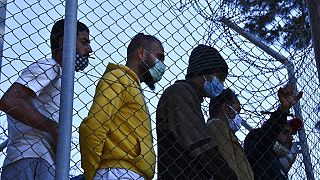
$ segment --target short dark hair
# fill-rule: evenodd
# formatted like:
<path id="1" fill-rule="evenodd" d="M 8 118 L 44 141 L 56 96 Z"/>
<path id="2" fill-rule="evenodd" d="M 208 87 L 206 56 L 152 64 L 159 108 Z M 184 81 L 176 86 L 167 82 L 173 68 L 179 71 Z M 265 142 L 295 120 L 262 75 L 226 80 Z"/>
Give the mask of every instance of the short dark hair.
<path id="1" fill-rule="evenodd" d="M 142 47 L 148 51 L 150 51 L 157 47 L 151 46 L 152 42 L 160 43 L 158 44 L 162 45 L 161 41 L 154 36 L 150 35 L 146 35 L 142 33 L 138 33 L 131 41 L 127 49 L 127 57 L 130 58 L 135 50 Z"/>
<path id="2" fill-rule="evenodd" d="M 63 19 L 56 21 L 52 28 L 50 38 L 51 47 L 52 53 L 54 53 L 59 49 L 61 45 L 59 44 L 59 40 L 64 34 L 64 19 Z M 81 32 L 85 31 L 89 33 L 89 28 L 83 23 L 79 21 L 77 21 L 77 35 L 79 31 L 80 32 Z"/>
<path id="3" fill-rule="evenodd" d="M 229 104 L 227 105 L 232 105 L 234 102 L 238 100 L 237 96 L 234 91 L 229 88 L 227 88 L 222 91 L 220 95 L 214 98 L 211 98 L 209 106 L 209 113 L 210 117 L 215 117 L 217 115 L 221 108 L 224 103 Z"/>

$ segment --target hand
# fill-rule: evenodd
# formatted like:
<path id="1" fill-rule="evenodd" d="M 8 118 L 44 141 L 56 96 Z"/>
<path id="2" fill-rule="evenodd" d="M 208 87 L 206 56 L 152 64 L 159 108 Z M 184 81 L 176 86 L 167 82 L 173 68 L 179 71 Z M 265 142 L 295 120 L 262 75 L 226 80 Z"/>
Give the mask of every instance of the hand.
<path id="1" fill-rule="evenodd" d="M 293 93 L 293 86 L 289 84 L 288 84 L 284 87 L 279 89 L 278 91 L 278 95 L 280 102 L 280 111 L 285 112 L 287 112 L 289 109 L 290 108 L 300 100 L 303 94 L 304 93 L 300 91 L 296 96 Z"/>

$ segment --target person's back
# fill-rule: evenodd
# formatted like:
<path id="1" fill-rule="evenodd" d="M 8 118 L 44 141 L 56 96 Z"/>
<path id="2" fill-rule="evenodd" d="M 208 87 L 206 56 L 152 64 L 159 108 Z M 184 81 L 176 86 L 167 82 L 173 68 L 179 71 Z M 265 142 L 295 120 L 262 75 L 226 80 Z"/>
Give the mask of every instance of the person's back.
<path id="1" fill-rule="evenodd" d="M 198 160 L 191 156 L 189 150 L 187 150 L 181 146 L 179 141 L 183 140 L 176 137 L 190 135 L 190 142 L 182 142 L 185 143 L 193 143 L 191 139 L 193 138 L 197 140 L 202 137 L 198 137 L 198 131 L 193 134 L 192 129 L 198 126 L 203 126 L 200 128 L 204 128 L 204 119 L 201 110 L 201 103 L 199 97 L 196 93 L 195 86 L 185 81 L 177 81 L 176 83 L 165 90 L 159 101 L 159 104 L 157 108 L 157 120 L 156 124 L 158 141 L 158 179 L 209 179 L 210 177 L 208 173 L 202 172 L 203 166 L 198 161 Z M 170 116 L 170 114 L 175 114 L 178 112 L 180 117 L 176 117 L 177 121 L 174 127 L 170 126 L 172 122 L 166 115 Z M 185 100 L 186 105 L 182 107 L 178 105 L 179 100 Z M 197 119 L 201 120 L 203 122 L 195 123 L 186 119 Z M 182 118 L 185 119 L 184 124 L 179 124 L 178 120 Z M 210 139 L 203 138 L 204 143 Z M 172 95 L 179 98 L 172 99 Z M 184 113 L 179 114 L 182 108 Z M 173 159 L 175 163 L 171 163 Z M 189 122 L 189 124 L 185 123 Z"/>
<path id="2" fill-rule="evenodd" d="M 158 175 L 159 179 L 222 179 L 237 179 L 236 175 L 230 168 L 223 157 L 219 153 L 217 147 L 206 132 L 204 117 L 202 113 L 201 106 L 204 97 L 213 97 L 219 95 L 223 89 L 223 83 L 228 73 L 228 67 L 225 61 L 216 49 L 205 45 L 198 45 L 191 53 L 186 78 L 186 80 L 178 81 L 166 89 L 162 95 L 159 101 L 156 114 L 157 118 L 156 124 L 158 144 Z"/>

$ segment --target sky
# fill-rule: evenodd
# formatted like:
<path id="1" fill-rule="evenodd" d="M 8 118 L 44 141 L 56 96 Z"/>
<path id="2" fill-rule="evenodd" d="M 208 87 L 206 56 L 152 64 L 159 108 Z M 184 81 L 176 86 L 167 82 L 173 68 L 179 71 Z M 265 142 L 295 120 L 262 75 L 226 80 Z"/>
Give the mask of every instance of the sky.
<path id="1" fill-rule="evenodd" d="M 283 65 L 273 60 L 264 52 L 228 28 L 217 21 L 213 15 L 213 23 L 200 15 L 210 15 L 221 6 L 219 2 L 200 0 L 199 4 L 204 5 L 196 8 L 187 3 L 187 6 L 181 6 L 182 0 L 175 4 L 172 0 L 147 0 L 143 1 L 125 0 L 102 1 L 98 0 L 78 0 L 78 19 L 89 26 L 91 43 L 95 59 L 90 61 L 90 65 L 84 72 L 76 73 L 74 88 L 73 132 L 72 136 L 71 167 L 70 174 L 74 175 L 81 174 L 77 127 L 86 116 L 91 105 L 96 85 L 109 62 L 124 64 L 126 60 L 126 49 L 131 38 L 139 32 L 154 35 L 162 41 L 165 51 L 165 63 L 167 67 L 164 77 L 157 85 L 155 91 L 151 91 L 143 84 L 143 88 L 151 115 L 155 150 L 156 148 L 155 115 L 156 106 L 163 90 L 179 79 L 184 79 L 188 62 L 188 58 L 193 48 L 200 43 L 212 45 L 219 50 L 231 69 L 225 85 L 235 90 L 244 109 L 241 115 L 251 126 L 258 127 L 267 116 L 261 116 L 260 111 L 265 110 L 275 110 L 277 105 L 276 92 L 280 85 L 286 83 L 287 73 Z M 6 22 L 0 84 L 0 97 L 16 79 L 19 72 L 29 64 L 39 59 L 51 56 L 49 45 L 50 31 L 54 22 L 63 17 L 65 13 L 64 2 L 57 0 L 30 0 L 26 1 L 20 0 L 7 0 Z M 302 101 L 301 104 L 307 124 L 306 128 L 312 156 L 314 163 L 318 158 L 317 151 L 320 147 L 316 144 L 320 136 L 312 130 L 312 124 L 318 120 L 318 114 L 313 109 L 319 105 L 319 98 L 318 83 L 316 79 L 314 63 L 309 61 L 311 54 L 306 54 L 286 51 L 275 45 L 270 46 L 294 62 L 298 79 L 298 89 L 302 89 L 307 100 Z M 6 115 L 1 111 L 0 118 L 0 142 L 6 138 Z M 242 143 L 248 131 L 243 128 L 236 134 Z M 297 166 L 291 174 L 302 173 L 301 158 L 296 162 Z M 203 104 L 203 112 L 207 118 L 207 106 L 208 98 Z M 304 175 L 291 177 L 293 179 L 303 179 Z M 5 154 L 0 153 L 0 163 L 1 165 Z M 319 165 L 315 165 L 316 171 L 319 175 Z M 211 3 L 211 9 L 207 7 L 207 2 Z"/>

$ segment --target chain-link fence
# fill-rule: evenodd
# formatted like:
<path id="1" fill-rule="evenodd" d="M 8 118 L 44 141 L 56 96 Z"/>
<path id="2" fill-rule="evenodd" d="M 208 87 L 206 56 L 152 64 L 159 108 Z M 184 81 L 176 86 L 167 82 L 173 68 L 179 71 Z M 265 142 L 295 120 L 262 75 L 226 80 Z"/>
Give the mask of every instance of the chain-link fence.
<path id="1" fill-rule="evenodd" d="M 260 113 L 264 111 L 275 111 L 278 105 L 277 91 L 280 87 L 293 80 L 298 91 L 302 90 L 304 94 L 299 104 L 290 112 L 304 120 L 304 129 L 294 136 L 294 141 L 299 149 L 297 158 L 289 172 L 289 179 L 306 179 L 309 172 L 316 179 L 320 178 L 319 163 L 319 142 L 320 132 L 316 127 L 320 105 L 316 66 L 308 28 L 304 25 L 293 28 L 290 24 L 307 21 L 307 11 L 304 3 L 297 3 L 293 0 L 287 6 L 264 4 L 246 4 L 241 1 L 198 0 L 193 1 L 151 0 L 140 1 L 128 0 L 101 1 L 96 0 L 78 1 L 78 19 L 89 27 L 91 46 L 94 58 L 86 69 L 75 74 L 70 169 L 70 177 L 76 176 L 82 173 L 79 142 L 79 125 L 87 116 L 93 101 L 96 87 L 106 68 L 108 63 L 125 64 L 128 44 L 135 35 L 140 32 L 156 36 L 164 45 L 166 70 L 164 76 L 153 92 L 142 83 L 142 87 L 151 117 L 151 125 L 153 140 L 153 146 L 157 155 L 156 114 L 156 108 L 163 91 L 177 80 L 185 78 L 190 51 L 200 43 L 210 45 L 218 49 L 227 62 L 230 70 L 224 86 L 229 87 L 238 94 L 242 109 L 241 114 L 245 125 L 236 134 L 241 144 L 248 133 L 248 127 L 257 128 L 270 116 Z M 5 3 L 6 14 L 3 40 L 2 62 L 1 67 L 0 97 L 14 83 L 23 69 L 37 60 L 51 57 L 50 42 L 50 31 L 55 21 L 65 16 L 65 2 L 56 0 L 29 1 L 9 1 Z M 1 125 L 0 138 L 2 145 L 6 144 L 8 137 L 7 115 L 1 111 L 0 120 Z M 273 54 L 262 48 L 263 45 L 253 42 L 251 34 L 259 38 L 259 42 L 274 50 Z M 203 115 L 208 119 L 208 98 L 202 103 Z M 0 154 L 1 165 L 6 157 L 6 148 Z M 259 10 L 260 6 L 266 7 L 265 11 Z M 310 168 L 304 167 L 310 162 Z M 158 177 L 156 170 L 154 180 Z M 299 20 L 295 17 L 305 17 Z M 287 12 L 284 16 L 283 11 Z"/>

